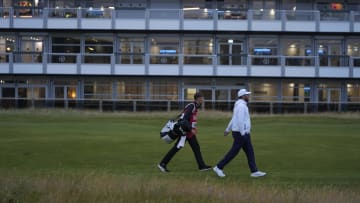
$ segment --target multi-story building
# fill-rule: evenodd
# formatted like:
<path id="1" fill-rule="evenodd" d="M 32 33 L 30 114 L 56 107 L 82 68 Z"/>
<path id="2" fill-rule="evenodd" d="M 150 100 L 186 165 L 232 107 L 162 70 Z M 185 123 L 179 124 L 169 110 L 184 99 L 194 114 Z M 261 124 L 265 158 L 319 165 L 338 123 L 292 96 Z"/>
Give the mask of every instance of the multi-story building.
<path id="1" fill-rule="evenodd" d="M 190 99 L 196 90 L 204 94 L 207 102 L 218 108 L 220 103 L 231 103 L 235 98 L 237 90 L 246 87 L 253 93 L 251 99 L 252 103 L 267 102 L 271 104 L 316 104 L 335 105 L 337 109 L 347 108 L 360 103 L 360 2 L 356 0 L 314 0 L 310 1 L 300 0 L 124 0 L 0 0 L 0 97 L 3 107 L 16 105 L 20 106 L 49 105 L 49 100 L 52 105 L 73 104 L 91 105 L 95 100 L 122 102 L 116 109 L 125 108 L 127 102 L 146 102 L 162 101 L 179 102 Z"/>

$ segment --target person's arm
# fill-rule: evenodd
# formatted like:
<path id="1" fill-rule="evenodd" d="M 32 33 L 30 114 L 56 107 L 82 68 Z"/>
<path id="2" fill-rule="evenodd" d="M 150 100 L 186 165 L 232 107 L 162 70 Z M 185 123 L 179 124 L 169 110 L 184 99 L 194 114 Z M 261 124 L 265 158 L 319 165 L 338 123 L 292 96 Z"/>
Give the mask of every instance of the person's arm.
<path id="1" fill-rule="evenodd" d="M 227 136 L 231 130 L 232 128 L 233 117 L 228 124 L 228 125 L 224 132 L 224 136 Z"/>

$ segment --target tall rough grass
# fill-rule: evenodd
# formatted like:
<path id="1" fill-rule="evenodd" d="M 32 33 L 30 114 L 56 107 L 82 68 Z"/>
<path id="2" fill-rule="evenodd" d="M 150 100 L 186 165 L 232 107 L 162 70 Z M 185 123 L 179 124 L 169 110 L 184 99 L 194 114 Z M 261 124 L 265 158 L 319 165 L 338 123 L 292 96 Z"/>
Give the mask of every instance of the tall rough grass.
<path id="1" fill-rule="evenodd" d="M 112 203 L 131 202 L 217 202 L 244 202 L 265 203 L 272 202 L 283 203 L 291 202 L 298 203 L 307 202 L 345 203 L 360 202 L 360 196 L 358 192 L 350 189 L 340 189 L 336 187 L 326 186 L 309 188 L 302 186 L 290 187 L 290 188 L 275 186 L 264 186 L 257 184 L 245 184 L 225 183 L 221 181 L 216 182 L 207 179 L 194 181 L 190 180 L 168 179 L 156 177 L 136 176 L 117 176 L 106 174 L 93 174 L 71 176 L 67 175 L 62 175 L 30 177 L 0 177 L 0 202 L 55 203 L 74 202 L 81 203 L 104 202 Z"/>

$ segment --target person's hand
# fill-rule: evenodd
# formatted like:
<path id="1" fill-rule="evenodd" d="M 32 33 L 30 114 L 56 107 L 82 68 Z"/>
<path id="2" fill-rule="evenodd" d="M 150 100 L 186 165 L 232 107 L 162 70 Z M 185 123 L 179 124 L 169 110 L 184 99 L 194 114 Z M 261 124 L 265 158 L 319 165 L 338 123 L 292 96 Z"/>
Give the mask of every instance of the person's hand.
<path id="1" fill-rule="evenodd" d="M 227 136 L 229 133 L 230 132 L 225 130 L 224 132 L 224 136 Z"/>

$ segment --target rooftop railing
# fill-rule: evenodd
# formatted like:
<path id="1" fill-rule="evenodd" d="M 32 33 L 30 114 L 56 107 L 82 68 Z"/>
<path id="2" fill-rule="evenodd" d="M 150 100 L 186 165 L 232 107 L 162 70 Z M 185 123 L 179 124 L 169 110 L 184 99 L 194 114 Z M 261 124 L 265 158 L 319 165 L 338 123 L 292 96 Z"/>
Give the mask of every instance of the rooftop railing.
<path id="1" fill-rule="evenodd" d="M 112 28 L 118 29 L 115 22 L 118 20 L 141 20 L 144 24 L 148 26 L 152 20 L 173 20 L 179 24 L 178 29 L 184 29 L 184 22 L 189 20 L 204 21 L 213 21 L 213 29 L 218 29 L 217 25 L 225 21 L 234 22 L 246 22 L 250 24 L 257 21 L 279 21 L 283 23 L 300 22 L 313 22 L 317 25 L 322 22 L 349 22 L 349 31 L 355 28 L 353 23 L 360 22 L 360 11 L 335 12 L 331 11 L 305 10 L 276 10 L 272 9 L 268 10 L 229 10 L 207 9 L 190 10 L 182 9 L 151 9 L 129 10 L 116 10 L 108 8 L 45 8 L 43 9 L 31 7 L 12 7 L 10 8 L 0 8 L 0 22 L 4 21 L 0 27 L 17 28 L 21 28 L 22 24 L 14 26 L 14 20 L 23 19 L 43 19 L 43 24 L 42 28 L 46 29 L 48 21 L 52 19 L 77 19 L 78 23 L 78 28 L 81 28 L 81 21 L 88 19 L 106 19 L 112 22 L 111 24 Z M 247 28 L 253 28 L 250 26 L 244 26 Z M 149 27 L 144 26 L 147 30 Z M 358 29 L 358 24 L 355 29 Z M 118 26 L 122 29 L 124 27 Z"/>

